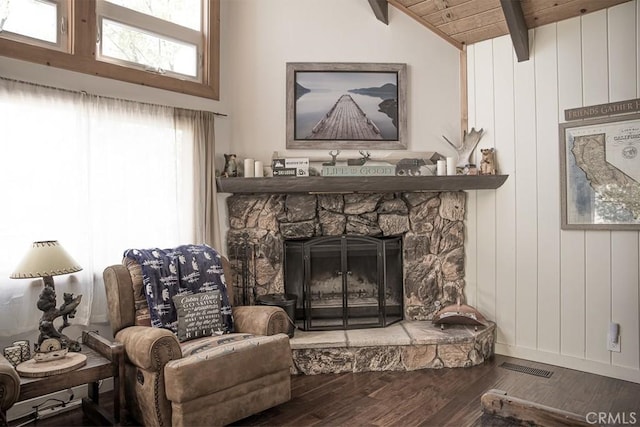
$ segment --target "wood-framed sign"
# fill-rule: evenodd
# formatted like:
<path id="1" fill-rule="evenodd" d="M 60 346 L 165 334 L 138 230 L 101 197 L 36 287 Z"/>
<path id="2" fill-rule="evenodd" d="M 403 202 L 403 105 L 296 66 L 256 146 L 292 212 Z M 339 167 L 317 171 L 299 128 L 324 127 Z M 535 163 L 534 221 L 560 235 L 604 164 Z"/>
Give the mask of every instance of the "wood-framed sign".
<path id="1" fill-rule="evenodd" d="M 287 85 L 287 105 L 286 109 L 287 121 L 287 148 L 308 149 L 407 149 L 406 134 L 407 125 L 406 108 L 406 64 L 392 63 L 287 63 L 286 75 Z"/>
<path id="2" fill-rule="evenodd" d="M 563 229 L 571 229 L 640 230 L 640 113 L 593 120 L 559 124 L 561 187 L 561 219 Z"/>
<path id="3" fill-rule="evenodd" d="M 565 110 L 565 120 L 568 121 L 583 119 L 588 119 L 613 115 L 616 114 L 624 114 L 640 111 L 640 98 L 616 102 L 576 108 Z"/>

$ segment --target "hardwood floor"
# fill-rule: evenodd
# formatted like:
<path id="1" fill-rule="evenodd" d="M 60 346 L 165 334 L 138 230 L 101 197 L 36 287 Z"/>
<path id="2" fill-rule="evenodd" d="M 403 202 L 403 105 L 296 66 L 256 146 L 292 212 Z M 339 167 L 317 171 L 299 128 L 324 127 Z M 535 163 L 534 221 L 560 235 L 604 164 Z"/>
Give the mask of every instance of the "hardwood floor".
<path id="1" fill-rule="evenodd" d="M 598 412 L 626 414 L 627 421 L 633 412 L 636 425 L 640 425 L 640 384 L 633 383 L 558 367 L 501 356 L 497 356 L 481 366 L 465 369 L 424 370 L 409 372 L 378 372 L 298 376 L 292 377 L 292 399 L 286 403 L 235 423 L 236 426 L 307 426 L 311 425 L 338 426 L 376 425 L 381 426 L 507 426 L 509 422 L 481 415 L 480 396 L 490 389 L 502 389 L 510 395 L 574 413 L 585 415 L 590 412 Z M 40 426 L 90 425 L 79 409 L 65 414 L 39 421 Z M 549 379 L 506 369 L 499 365 L 505 362 L 554 372 Z M 108 401 L 108 393 L 103 401 Z"/>

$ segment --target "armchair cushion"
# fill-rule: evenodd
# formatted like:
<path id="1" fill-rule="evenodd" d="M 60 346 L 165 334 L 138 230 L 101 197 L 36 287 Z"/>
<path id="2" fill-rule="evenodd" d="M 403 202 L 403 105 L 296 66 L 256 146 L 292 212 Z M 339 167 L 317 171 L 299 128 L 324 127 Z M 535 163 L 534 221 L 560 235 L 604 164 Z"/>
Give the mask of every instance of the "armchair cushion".
<path id="1" fill-rule="evenodd" d="M 214 336 L 190 341 L 181 344 L 182 355 L 185 357 L 204 352 L 229 344 L 236 343 L 256 337 L 254 335 L 246 333 L 234 333 L 232 334 L 228 334 L 221 336 Z"/>
<path id="2" fill-rule="evenodd" d="M 166 328 L 177 333 L 177 313 L 172 300 L 173 295 L 188 294 L 219 290 L 222 296 L 222 305 L 221 310 L 224 327 L 224 331 L 228 333 L 233 331 L 233 320 L 231 308 L 226 290 L 225 280 L 221 258 L 217 252 L 207 245 L 185 245 L 172 249 L 132 249 L 125 251 L 124 258 L 130 258 L 136 261 L 141 266 L 145 297 L 148 305 L 152 326 Z"/>
<path id="3" fill-rule="evenodd" d="M 164 369 L 165 375 L 167 398 L 174 403 L 180 403 L 216 393 L 240 385 L 284 371 L 288 377 L 291 364 L 291 354 L 288 337 L 283 334 L 268 336 L 248 336 L 244 335 L 240 339 L 214 345 L 192 353 L 180 359 L 168 362 Z M 216 337 L 200 339 L 204 341 L 214 341 Z M 204 371 L 208 375 L 201 375 Z"/>

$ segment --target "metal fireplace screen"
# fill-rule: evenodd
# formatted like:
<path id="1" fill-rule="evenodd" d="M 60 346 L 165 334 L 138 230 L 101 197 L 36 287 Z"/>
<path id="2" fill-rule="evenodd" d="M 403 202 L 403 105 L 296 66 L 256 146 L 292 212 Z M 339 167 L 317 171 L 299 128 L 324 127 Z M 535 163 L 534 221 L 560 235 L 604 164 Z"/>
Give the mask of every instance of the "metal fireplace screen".
<path id="1" fill-rule="evenodd" d="M 403 287 L 402 266 L 402 250 L 401 237 L 383 238 L 344 235 L 333 237 L 320 237 L 302 241 L 285 241 L 285 293 L 297 295 L 296 320 L 297 325 L 306 330 L 355 329 L 360 328 L 383 327 L 402 319 L 402 291 Z"/>

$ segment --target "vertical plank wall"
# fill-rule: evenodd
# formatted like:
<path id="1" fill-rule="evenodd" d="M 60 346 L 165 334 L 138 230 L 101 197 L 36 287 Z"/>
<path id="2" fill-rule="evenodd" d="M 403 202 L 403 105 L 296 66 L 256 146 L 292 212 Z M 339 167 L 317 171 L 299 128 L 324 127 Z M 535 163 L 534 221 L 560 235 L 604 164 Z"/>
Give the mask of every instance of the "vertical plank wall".
<path id="1" fill-rule="evenodd" d="M 560 229 L 559 123 L 563 122 L 565 109 L 640 97 L 640 1 L 635 0 L 612 8 L 530 30 L 531 59 L 518 64 L 508 35 L 467 46 L 468 105 L 469 127 L 484 128 L 485 134 L 478 147 L 495 147 L 500 172 L 511 176 L 499 190 L 468 192 L 466 293 L 469 302 L 498 323 L 496 352 L 640 382 L 640 278 L 640 237 L 637 231 L 565 231 Z M 621 353 L 612 353 L 605 349 L 609 322 L 621 324 Z"/>

